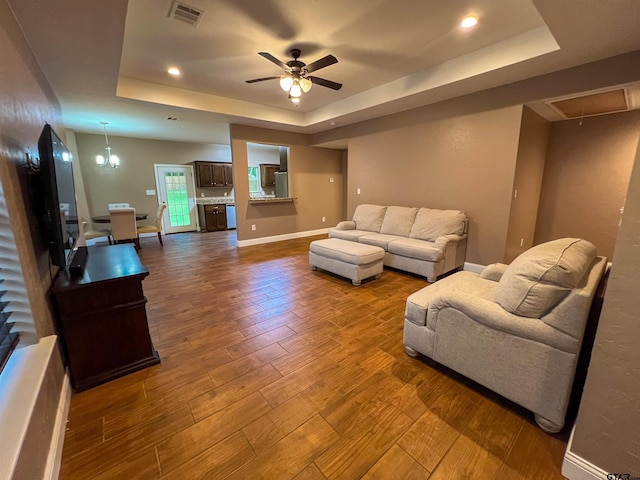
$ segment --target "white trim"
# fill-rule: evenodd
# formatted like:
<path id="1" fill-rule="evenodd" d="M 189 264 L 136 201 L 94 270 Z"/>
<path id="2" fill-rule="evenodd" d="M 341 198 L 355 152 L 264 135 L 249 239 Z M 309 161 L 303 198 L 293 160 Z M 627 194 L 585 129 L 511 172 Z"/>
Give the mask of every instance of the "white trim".
<path id="1" fill-rule="evenodd" d="M 12 478 L 40 391 L 56 342 L 56 336 L 52 335 L 40 339 L 38 343 L 17 349 L 13 352 L 0 376 L 0 394 L 2 398 L 0 413 L 0 425 L 2 425 L 2 451 L 0 457 L 0 478 L 5 479 Z"/>
<path id="2" fill-rule="evenodd" d="M 68 414 L 71 398 L 71 387 L 68 372 L 66 372 L 64 377 L 58 405 L 56 419 L 44 473 L 43 480 L 57 480 L 59 475 Z"/>
<path id="3" fill-rule="evenodd" d="M 243 247 L 276 242 L 280 241 L 300 238 L 317 235 L 326 234 L 332 229 L 330 228 L 301 232 L 297 232 L 267 237 L 262 237 L 253 239 L 245 240 L 238 240 L 237 243 L 238 247 Z"/>
<path id="4" fill-rule="evenodd" d="M 484 265 L 477 264 L 468 262 L 464 262 L 463 270 L 477 273 L 481 273 L 485 267 Z"/>
<path id="5" fill-rule="evenodd" d="M 572 452 L 571 449 L 575 429 L 574 425 L 566 450 L 562 466 L 561 473 L 570 480 L 607 480 L 607 472 Z"/>

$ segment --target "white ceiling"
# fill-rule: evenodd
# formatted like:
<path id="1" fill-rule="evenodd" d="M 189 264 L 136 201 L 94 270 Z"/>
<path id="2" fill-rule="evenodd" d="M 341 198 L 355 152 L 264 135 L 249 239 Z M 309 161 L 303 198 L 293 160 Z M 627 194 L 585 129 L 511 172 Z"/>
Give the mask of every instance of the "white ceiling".
<path id="1" fill-rule="evenodd" d="M 239 123 L 311 133 L 501 85 L 640 49 L 640 0 L 286 0 L 187 0 L 187 4 L 205 11 L 197 27 L 167 17 L 173 0 L 94 0 L 85 3 L 72 0 L 8 0 L 48 80 L 60 101 L 65 126 L 79 132 L 102 133 L 100 122 L 106 120 L 111 135 L 229 144 L 228 123 Z M 246 79 L 280 75 L 282 69 L 256 54 L 263 50 L 286 62 L 293 47 L 302 49 L 300 60 L 309 63 L 330 53 L 339 59 L 338 63 L 317 71 L 313 75 L 345 84 L 338 92 L 315 84 L 297 107 L 291 104 L 275 80 L 247 85 Z M 479 18 L 479 25 L 466 32 L 457 25 L 469 13 Z M 183 74 L 176 79 L 165 72 L 170 65 L 179 67 Z"/>

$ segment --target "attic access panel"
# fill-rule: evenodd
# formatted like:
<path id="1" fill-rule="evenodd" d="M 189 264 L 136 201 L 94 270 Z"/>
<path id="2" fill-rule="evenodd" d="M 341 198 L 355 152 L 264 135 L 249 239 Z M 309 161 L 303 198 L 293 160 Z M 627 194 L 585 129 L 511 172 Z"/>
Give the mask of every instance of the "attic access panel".
<path id="1" fill-rule="evenodd" d="M 616 90 L 551 102 L 550 103 L 555 109 L 568 119 L 625 111 L 629 110 L 629 107 L 626 94 L 625 89 L 618 89 Z"/>

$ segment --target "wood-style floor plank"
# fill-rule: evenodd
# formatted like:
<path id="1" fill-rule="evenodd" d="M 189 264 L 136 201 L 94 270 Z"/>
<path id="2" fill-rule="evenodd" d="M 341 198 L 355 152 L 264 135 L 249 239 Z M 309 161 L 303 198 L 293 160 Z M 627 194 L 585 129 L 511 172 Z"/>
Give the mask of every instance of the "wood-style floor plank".
<path id="1" fill-rule="evenodd" d="M 308 245 L 319 236 L 236 249 L 234 245 L 234 232 L 165 235 L 163 245 L 144 241 L 140 257 L 151 273 L 144 283 L 151 336 L 162 363 L 72 396 L 60 473 L 61 480 L 94 478 L 179 479 L 269 478 L 278 480 L 475 478 L 490 479 L 558 479 L 567 435 L 546 435 L 533 424 L 532 415 L 432 362 L 406 356 L 402 343 L 403 315 L 407 296 L 428 284 L 422 277 L 386 269 L 380 278 L 354 288 L 349 280 L 308 268 Z"/>

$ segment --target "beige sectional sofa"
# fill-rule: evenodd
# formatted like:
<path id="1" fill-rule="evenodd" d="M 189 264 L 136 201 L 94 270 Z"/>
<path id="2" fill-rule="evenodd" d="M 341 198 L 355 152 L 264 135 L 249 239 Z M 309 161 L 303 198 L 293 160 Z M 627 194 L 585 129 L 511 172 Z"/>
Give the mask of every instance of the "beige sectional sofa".
<path id="1" fill-rule="evenodd" d="M 465 259 L 467 236 L 467 217 L 463 211 L 397 206 L 384 206 L 369 204 L 362 204 L 357 207 L 351 221 L 340 222 L 329 234 L 329 238 L 337 238 L 380 247 L 385 250 L 384 265 L 406 271 L 426 277 L 429 282 L 434 282 L 440 275 L 462 267 Z"/>
<path id="2" fill-rule="evenodd" d="M 537 245 L 522 254 L 509 265 L 491 264 L 480 274 L 465 271 L 456 273 L 409 296 L 406 305 L 404 328 L 404 343 L 407 354 L 411 356 L 424 355 L 456 371 L 532 411 L 539 426 L 547 432 L 559 432 L 563 427 L 581 346 L 592 302 L 607 263 L 606 258 L 597 256 L 595 246 L 583 239 L 565 238 Z"/>

